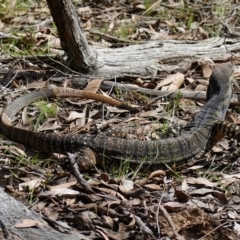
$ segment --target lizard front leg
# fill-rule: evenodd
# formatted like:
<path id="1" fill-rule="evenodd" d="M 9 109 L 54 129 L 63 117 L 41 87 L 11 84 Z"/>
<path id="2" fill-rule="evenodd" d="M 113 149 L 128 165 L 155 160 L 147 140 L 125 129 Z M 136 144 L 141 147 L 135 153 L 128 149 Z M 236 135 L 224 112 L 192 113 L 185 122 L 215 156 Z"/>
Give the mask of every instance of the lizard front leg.
<path id="1" fill-rule="evenodd" d="M 207 146 L 207 150 L 209 150 L 218 142 L 225 136 L 235 139 L 238 141 L 240 140 L 240 128 L 239 126 L 232 123 L 230 123 L 226 121 L 216 121 L 214 126 L 212 130 L 212 135 L 210 136 L 210 140 L 208 145 Z M 239 148 L 234 151 L 227 156 L 229 159 L 233 159 L 236 158 L 240 156 L 240 148 Z"/>

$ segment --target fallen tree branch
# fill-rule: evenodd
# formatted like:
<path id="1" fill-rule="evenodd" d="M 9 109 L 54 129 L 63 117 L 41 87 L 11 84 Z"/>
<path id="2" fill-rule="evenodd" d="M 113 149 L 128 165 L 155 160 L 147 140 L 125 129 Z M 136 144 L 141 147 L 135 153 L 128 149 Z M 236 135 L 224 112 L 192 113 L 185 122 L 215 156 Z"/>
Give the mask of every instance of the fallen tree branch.
<path id="1" fill-rule="evenodd" d="M 133 86 L 114 82 L 108 81 L 103 81 L 100 87 L 104 91 L 112 89 L 114 87 L 122 91 L 134 91 L 154 97 L 160 97 L 175 98 L 179 95 L 179 91 L 172 92 L 155 90 L 153 89 L 142 88 L 138 86 Z M 206 92 L 204 91 L 190 91 L 180 90 L 180 91 L 182 98 L 190 99 L 195 100 L 206 100 Z M 230 105 L 235 106 L 240 106 L 239 100 L 238 99 L 238 95 L 234 94 L 231 101 Z"/>

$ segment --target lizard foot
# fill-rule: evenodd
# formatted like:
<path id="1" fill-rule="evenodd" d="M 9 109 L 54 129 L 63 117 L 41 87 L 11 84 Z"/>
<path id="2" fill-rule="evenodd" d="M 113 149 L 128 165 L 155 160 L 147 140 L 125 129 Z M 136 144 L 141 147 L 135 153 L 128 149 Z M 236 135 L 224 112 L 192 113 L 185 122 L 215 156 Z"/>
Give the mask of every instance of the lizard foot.
<path id="1" fill-rule="evenodd" d="M 75 158 L 76 163 L 77 163 L 79 168 L 84 171 L 88 170 L 94 167 L 96 164 L 97 163 L 96 156 L 93 151 L 89 148 L 84 148 L 77 152 L 73 153 L 73 157 Z"/>

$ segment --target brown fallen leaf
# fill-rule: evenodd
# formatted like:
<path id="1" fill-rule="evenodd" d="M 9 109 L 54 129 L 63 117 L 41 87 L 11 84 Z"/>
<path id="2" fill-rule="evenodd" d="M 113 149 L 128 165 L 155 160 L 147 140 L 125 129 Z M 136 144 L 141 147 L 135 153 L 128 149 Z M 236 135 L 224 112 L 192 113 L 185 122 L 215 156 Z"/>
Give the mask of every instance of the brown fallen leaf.
<path id="1" fill-rule="evenodd" d="M 101 84 L 103 80 L 104 79 L 94 79 L 89 82 L 88 83 L 85 89 L 84 90 L 84 91 L 93 92 L 91 93 L 96 93 L 98 91 Z"/>
<path id="2" fill-rule="evenodd" d="M 175 90 L 179 89 L 180 85 L 183 83 L 184 79 L 184 75 L 181 73 L 177 72 L 176 74 L 169 75 L 163 80 L 158 84 L 157 85 L 155 88 L 155 90 L 160 89 L 161 87 L 169 84 L 172 83 L 171 88 L 169 86 L 168 90 L 171 91 L 177 91 Z"/>
<path id="3" fill-rule="evenodd" d="M 211 194 L 213 194 L 213 196 L 217 198 L 221 204 L 228 204 L 228 201 L 226 195 L 224 193 L 217 191 L 215 191 Z"/>
<path id="4" fill-rule="evenodd" d="M 162 206 L 169 212 L 177 212 L 181 211 L 186 208 L 187 208 L 186 204 L 184 204 L 177 202 L 166 202 L 168 203 L 164 203 Z"/>
<path id="5" fill-rule="evenodd" d="M 174 196 L 178 199 L 179 202 L 187 202 L 189 198 L 188 195 L 181 190 L 179 190 L 176 188 L 174 188 L 175 192 Z"/>
<path id="6" fill-rule="evenodd" d="M 77 181 L 70 181 L 72 182 L 68 182 L 53 186 L 50 187 L 51 190 L 61 188 L 59 189 L 64 188 L 68 188 L 73 186 L 77 184 Z"/>
<path id="7" fill-rule="evenodd" d="M 79 16 L 85 19 L 89 19 L 92 15 L 92 11 L 91 7 L 87 6 L 85 7 L 81 7 L 77 8 L 77 12 Z"/>
<path id="8" fill-rule="evenodd" d="M 147 177 L 136 181 L 135 184 L 141 187 L 145 185 L 146 184 L 148 180 L 156 178 L 160 178 L 158 177 L 162 178 L 166 176 L 166 172 L 162 170 L 157 170 L 153 172 Z M 156 187 L 152 185 L 151 184 L 149 188 L 153 187 L 154 188 Z"/>
<path id="9" fill-rule="evenodd" d="M 27 85 L 27 89 L 40 89 L 45 87 L 46 86 L 46 82 L 42 81 L 35 81 Z"/>
<path id="10" fill-rule="evenodd" d="M 46 224 L 42 222 L 36 220 L 28 219 L 23 219 L 23 221 L 21 223 L 17 224 L 15 224 L 15 227 L 18 228 L 22 228 L 37 227 L 46 226 Z"/>
<path id="11" fill-rule="evenodd" d="M 118 232 L 113 231 L 109 229 L 98 226 L 97 227 L 97 231 L 101 230 L 101 234 L 103 235 L 104 239 L 109 239 L 120 240 L 129 239 L 129 232 L 126 232 L 126 229 L 121 229 L 123 228 L 120 224 L 120 230 L 119 228 Z M 104 236 L 103 234 L 104 232 Z"/>
<path id="12" fill-rule="evenodd" d="M 26 153 L 21 149 L 13 145 L 11 146 L 9 146 L 9 151 L 13 154 L 17 156 L 26 156 Z"/>
<path id="13" fill-rule="evenodd" d="M 84 227 L 90 230 L 90 229 L 94 229 L 94 224 L 96 224 L 96 221 L 101 222 L 101 219 L 94 213 L 90 211 L 83 211 L 85 212 L 80 212 L 80 213 L 75 215 L 73 219 L 73 224 L 79 229 L 85 229 L 82 227 Z"/>
<path id="14" fill-rule="evenodd" d="M 120 184 L 121 182 L 121 187 L 124 187 L 124 189 L 129 190 L 135 189 L 134 188 L 134 182 L 131 180 L 125 179 L 121 179 Z"/>
<path id="15" fill-rule="evenodd" d="M 39 196 L 44 197 L 60 196 L 62 197 L 71 196 L 75 196 L 79 194 L 79 191 L 71 190 L 73 189 L 63 188 L 59 188 L 55 189 L 51 189 L 50 191 L 43 192 L 39 194 Z"/>
<path id="16" fill-rule="evenodd" d="M 37 188 L 41 184 L 43 180 L 39 179 L 35 179 L 27 182 L 21 183 L 19 185 L 19 191 L 23 191 L 23 188 L 24 190 L 27 186 L 29 191 L 30 191 Z"/>
<path id="17" fill-rule="evenodd" d="M 199 177 L 199 178 L 190 177 L 186 179 L 186 182 L 189 184 L 200 185 L 204 185 L 209 187 L 213 187 L 218 185 L 218 183 L 215 183 L 211 182 L 208 180 L 204 178 Z"/>
<path id="18" fill-rule="evenodd" d="M 131 190 L 128 190 L 122 186 L 119 186 L 119 190 L 122 192 L 125 197 L 130 198 L 130 197 L 133 198 L 138 198 L 143 199 L 146 195 L 147 194 L 144 188 L 139 188 Z"/>
<path id="19" fill-rule="evenodd" d="M 238 224 L 238 223 L 234 221 L 234 225 L 233 228 L 238 235 L 240 235 L 240 224 Z"/>
<path id="20" fill-rule="evenodd" d="M 209 33 L 201 27 L 199 27 L 197 31 L 197 34 L 201 35 L 202 39 L 207 39 L 209 37 Z"/>
<path id="21" fill-rule="evenodd" d="M 173 82 L 172 82 L 167 90 L 171 92 L 174 91 L 178 90 L 183 83 L 184 81 L 184 76 L 185 78 L 184 74 L 177 72 L 179 73 L 174 74 L 174 78 L 175 78 Z"/>
<path id="22" fill-rule="evenodd" d="M 75 111 L 71 111 L 69 115 L 65 120 L 67 121 L 65 122 L 70 122 L 76 119 L 82 119 L 86 116 L 85 115 L 84 113 L 80 113 Z"/>
<path id="23" fill-rule="evenodd" d="M 211 66 L 212 68 L 215 64 L 211 58 L 207 56 L 205 56 L 201 58 L 198 61 L 198 63 L 201 67 L 202 76 L 205 78 L 209 78 L 212 73 L 212 71 Z"/>

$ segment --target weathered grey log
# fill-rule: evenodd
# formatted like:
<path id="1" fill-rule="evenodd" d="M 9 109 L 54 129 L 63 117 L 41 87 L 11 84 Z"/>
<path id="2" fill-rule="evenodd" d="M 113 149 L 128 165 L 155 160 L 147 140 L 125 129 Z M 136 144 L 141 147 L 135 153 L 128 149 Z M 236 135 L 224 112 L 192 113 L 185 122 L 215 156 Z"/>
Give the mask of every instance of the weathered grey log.
<path id="1" fill-rule="evenodd" d="M 192 62 L 198 60 L 203 57 L 207 56 L 214 61 L 228 61 L 232 56 L 231 51 L 236 52 L 240 50 L 240 41 L 233 39 L 225 39 L 218 37 L 214 38 L 208 39 L 199 42 L 193 41 L 179 41 L 175 40 L 161 41 L 153 41 L 140 45 L 134 45 L 122 48 L 114 49 L 95 49 L 98 55 L 98 61 L 102 63 L 103 66 L 93 73 L 97 76 L 107 77 L 111 76 L 114 77 L 125 74 L 138 74 L 144 76 L 149 75 L 149 68 L 170 72 L 176 68 L 180 68 L 186 71 L 188 70 Z M 236 53 L 236 57 L 239 57 L 239 53 Z"/>
<path id="2" fill-rule="evenodd" d="M 75 10 L 70 0 L 54 0 L 56 1 L 47 0 L 53 19 L 57 27 L 61 41 L 62 47 L 68 57 L 67 65 L 76 71 L 83 72 L 90 76 L 109 78 L 113 78 L 127 74 L 146 76 L 150 75 L 149 70 L 154 69 L 161 71 L 170 71 L 178 67 L 186 71 L 188 70 L 192 62 L 201 58 L 207 56 L 213 60 L 223 62 L 232 59 L 233 51 L 235 58 L 239 57 L 240 44 L 239 40 L 222 38 L 218 37 L 199 41 L 183 41 L 173 40 L 151 41 L 144 44 L 137 44 L 130 46 L 115 49 L 105 48 L 96 48 L 89 46 Z M 59 12 L 61 12 L 61 18 L 59 18 Z"/>
<path id="3" fill-rule="evenodd" d="M 30 210 L 21 203 L 16 200 L 12 197 L 5 193 L 1 187 L 0 190 L 0 239 L 21 239 L 28 240 L 26 239 L 51 240 L 63 240 L 67 239 L 72 240 L 82 239 L 81 236 L 70 234 L 63 234 L 57 231 L 50 227 L 46 221 L 38 214 Z M 39 222 L 39 226 L 21 228 L 17 228 L 16 225 L 22 223 L 23 219 L 35 220 Z"/>

